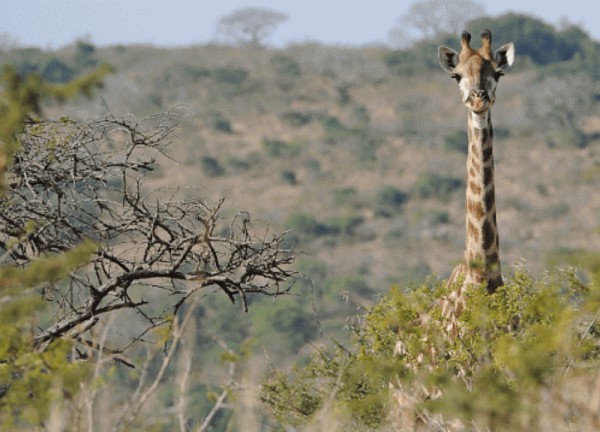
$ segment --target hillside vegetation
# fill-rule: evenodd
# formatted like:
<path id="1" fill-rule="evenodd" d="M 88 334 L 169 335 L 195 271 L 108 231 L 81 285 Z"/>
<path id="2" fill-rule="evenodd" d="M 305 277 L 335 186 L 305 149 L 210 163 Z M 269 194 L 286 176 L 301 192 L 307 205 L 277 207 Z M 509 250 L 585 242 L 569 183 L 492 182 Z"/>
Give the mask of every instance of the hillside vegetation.
<path id="1" fill-rule="evenodd" d="M 437 45 L 459 48 L 458 35 L 419 43 L 409 50 L 395 51 L 385 47 L 354 48 L 305 44 L 279 49 L 238 48 L 210 45 L 166 49 L 149 46 L 116 46 L 100 48 L 81 41 L 54 53 L 25 47 L 0 54 L 0 62 L 13 64 L 22 73 L 36 71 L 53 82 L 65 82 L 103 62 L 114 68 L 97 100 L 82 100 L 66 108 L 54 101 L 43 106 L 47 117 L 101 118 L 110 115 L 142 118 L 167 113 L 179 123 L 160 169 L 152 174 L 152 188 L 180 186 L 184 195 L 226 200 L 225 212 L 249 211 L 267 230 L 290 231 L 287 241 L 302 253 L 296 267 L 306 276 L 292 290 L 299 296 L 252 300 L 249 314 L 240 317 L 239 307 L 217 297 L 204 297 L 198 306 L 194 348 L 202 365 L 193 374 L 195 385 L 190 388 L 193 422 L 205 417 L 216 399 L 211 395 L 229 376 L 220 359 L 224 342 L 250 381 L 260 379 L 268 363 L 280 368 L 315 351 L 310 344 L 327 343 L 332 337 L 344 344 L 352 342 L 346 327 L 395 285 L 408 292 L 430 274 L 434 280 L 444 280 L 461 257 L 464 245 L 464 198 L 466 151 L 466 111 L 461 105 L 458 88 L 437 66 Z M 600 85 L 600 46 L 576 26 L 558 30 L 540 21 L 518 14 L 479 20 L 468 27 L 474 35 L 489 26 L 494 36 L 494 48 L 513 40 L 517 54 L 514 68 L 501 80 L 493 113 L 495 131 L 496 189 L 501 258 L 506 272 L 523 263 L 533 275 L 547 268 L 573 265 L 582 268 L 581 279 L 600 268 L 597 249 L 600 242 Z M 109 388 L 124 379 L 127 384 L 113 394 L 116 405 L 134 391 L 137 375 L 114 369 L 105 379 Z M 165 412 L 174 390 L 167 386 L 154 403 L 157 412 Z M 224 410 L 215 419 L 215 430 L 225 430 L 232 413 Z"/>

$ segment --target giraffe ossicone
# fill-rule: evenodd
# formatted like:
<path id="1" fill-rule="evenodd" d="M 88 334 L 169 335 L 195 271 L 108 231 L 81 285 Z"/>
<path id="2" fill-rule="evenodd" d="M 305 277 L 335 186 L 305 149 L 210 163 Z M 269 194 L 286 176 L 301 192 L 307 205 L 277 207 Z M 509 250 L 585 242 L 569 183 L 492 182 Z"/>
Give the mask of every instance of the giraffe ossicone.
<path id="1" fill-rule="evenodd" d="M 492 38 L 490 30 L 485 30 L 481 35 L 482 47 L 478 49 L 471 48 L 471 35 L 465 31 L 461 38 L 461 51 L 457 52 L 447 47 L 439 47 L 438 55 L 441 68 L 458 82 L 461 98 L 468 111 L 468 146 L 466 202 L 466 245 L 463 263 L 456 267 L 448 281 L 448 287 L 456 288 L 443 304 L 443 314 L 448 318 L 456 318 L 465 309 L 464 293 L 471 285 L 484 285 L 490 293 L 503 285 L 500 262 L 498 232 L 496 220 L 493 145 L 493 131 L 490 108 L 495 104 L 497 84 L 499 80 L 514 62 L 514 45 L 509 43 L 492 52 L 491 46 Z"/>

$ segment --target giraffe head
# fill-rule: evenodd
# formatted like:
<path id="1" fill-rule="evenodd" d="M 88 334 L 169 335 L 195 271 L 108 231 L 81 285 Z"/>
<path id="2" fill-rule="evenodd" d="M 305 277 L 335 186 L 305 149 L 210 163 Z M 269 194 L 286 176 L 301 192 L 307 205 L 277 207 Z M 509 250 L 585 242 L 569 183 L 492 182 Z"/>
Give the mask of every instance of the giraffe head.
<path id="1" fill-rule="evenodd" d="M 494 104 L 496 88 L 500 78 L 510 67 L 514 60 L 514 47 L 512 43 L 505 44 L 493 53 L 491 49 L 492 36 L 490 30 L 484 30 L 481 35 L 482 41 L 482 47 L 477 50 L 470 47 L 471 36 L 467 31 L 463 32 L 461 40 L 461 49 L 460 53 L 446 47 L 439 47 L 438 55 L 441 68 L 451 75 L 458 82 L 463 102 L 470 111 L 478 114 L 486 112 Z"/>

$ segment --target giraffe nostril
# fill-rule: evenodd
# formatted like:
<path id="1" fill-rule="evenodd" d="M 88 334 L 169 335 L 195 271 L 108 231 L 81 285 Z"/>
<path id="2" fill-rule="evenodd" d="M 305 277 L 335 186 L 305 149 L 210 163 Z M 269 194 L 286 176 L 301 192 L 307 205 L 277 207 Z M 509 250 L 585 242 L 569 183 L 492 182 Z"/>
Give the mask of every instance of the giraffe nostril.
<path id="1" fill-rule="evenodd" d="M 482 99 L 486 99 L 488 98 L 486 90 L 480 89 L 482 90 L 475 90 L 471 91 L 471 97 L 474 98 Z"/>

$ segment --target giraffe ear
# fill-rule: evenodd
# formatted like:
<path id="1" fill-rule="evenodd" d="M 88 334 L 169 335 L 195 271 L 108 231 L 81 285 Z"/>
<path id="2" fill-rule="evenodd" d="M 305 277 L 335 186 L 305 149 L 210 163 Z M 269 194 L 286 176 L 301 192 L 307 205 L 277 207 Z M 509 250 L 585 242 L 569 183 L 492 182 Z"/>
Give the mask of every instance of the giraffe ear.
<path id="1" fill-rule="evenodd" d="M 495 52 L 494 59 L 498 68 L 503 71 L 505 71 L 510 68 L 514 61 L 515 50 L 512 42 L 507 44 L 506 44 L 501 47 Z"/>
<path id="2" fill-rule="evenodd" d="M 444 71 L 448 73 L 453 74 L 455 68 L 458 63 L 458 53 L 450 48 L 440 46 L 438 49 L 438 58 L 440 65 Z"/>

